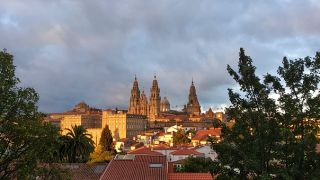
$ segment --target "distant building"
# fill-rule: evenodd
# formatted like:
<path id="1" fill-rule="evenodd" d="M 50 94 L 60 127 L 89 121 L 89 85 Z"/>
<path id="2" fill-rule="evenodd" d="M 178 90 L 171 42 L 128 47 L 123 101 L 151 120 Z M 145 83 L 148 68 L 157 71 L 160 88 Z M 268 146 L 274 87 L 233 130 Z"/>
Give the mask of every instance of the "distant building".
<path id="1" fill-rule="evenodd" d="M 155 120 L 158 115 L 159 117 L 160 111 L 160 105 L 161 101 L 160 92 L 160 88 L 158 87 L 158 83 L 156 77 L 155 75 L 153 80 L 151 89 L 150 90 L 150 97 L 149 102 L 143 90 L 140 95 L 140 91 L 137 78 L 135 77 L 132 88 L 130 97 L 128 113 L 131 114 L 145 115 L 151 120 Z M 167 108 L 168 111 L 170 109 L 170 105 L 162 108 Z"/>
<path id="2" fill-rule="evenodd" d="M 175 151 L 174 151 L 170 153 L 170 161 L 176 161 L 180 160 L 185 159 L 191 156 L 194 157 L 205 157 L 205 154 L 197 151 L 193 149 L 180 149 Z"/>
<path id="3" fill-rule="evenodd" d="M 98 144 L 101 136 L 102 128 L 102 121 L 101 123 L 102 111 L 99 109 L 93 108 L 88 106 L 85 102 L 82 101 L 73 108 L 72 110 L 61 113 L 53 113 L 49 114 L 47 118 L 45 120 L 50 122 L 55 125 L 60 127 L 61 131 L 61 134 L 65 134 L 69 131 L 66 129 L 72 129 L 72 126 L 78 125 L 78 126 L 82 125 L 83 127 L 87 128 L 88 133 L 92 135 L 92 140 L 96 143 L 94 144 Z"/>
<path id="4" fill-rule="evenodd" d="M 192 81 L 189 92 L 188 102 L 181 111 L 172 111 L 170 108 L 170 103 L 167 97 L 164 97 L 161 101 L 160 89 L 155 75 L 152 83 L 152 87 L 150 89 L 150 97 L 148 101 L 144 91 L 140 92 L 138 81 L 136 77 L 135 77 L 131 91 L 128 112 L 129 114 L 133 114 L 146 115 L 149 121 L 153 121 L 157 120 L 164 121 L 176 120 L 180 121 L 189 120 L 196 121 L 200 121 L 202 116 L 201 111 L 201 107 L 197 97 L 196 90 L 195 86 L 193 81 Z"/>
<path id="5" fill-rule="evenodd" d="M 186 105 L 184 110 L 189 114 L 192 115 L 196 116 L 200 116 L 201 112 L 201 107 L 197 97 L 196 90 L 195 85 L 194 87 L 194 82 L 192 81 L 189 92 L 188 103 Z"/>
<path id="6" fill-rule="evenodd" d="M 127 113 L 126 111 L 120 110 L 104 110 L 102 113 L 102 125 L 104 128 L 107 124 L 108 125 L 110 130 L 111 130 L 114 140 L 118 140 L 123 138 L 127 138 L 132 139 L 138 135 L 143 133 L 146 129 L 147 125 L 147 121 L 146 116 L 142 115 L 132 114 Z"/>
<path id="7" fill-rule="evenodd" d="M 168 162 L 165 156 L 148 154 L 140 155 L 136 155 L 131 154 L 127 155 L 118 155 L 110 162 L 100 178 L 100 180 L 129 180 L 127 179 L 134 180 L 213 180 L 213 176 L 209 173 L 175 173 L 172 163 L 168 163 Z"/>
<path id="8" fill-rule="evenodd" d="M 195 135 L 196 136 L 192 137 L 191 141 L 193 145 L 193 146 L 204 145 L 208 144 L 209 143 L 208 140 L 209 137 L 215 138 L 218 143 L 220 140 L 221 132 L 221 128 L 211 128 L 207 130 L 198 130 Z"/>

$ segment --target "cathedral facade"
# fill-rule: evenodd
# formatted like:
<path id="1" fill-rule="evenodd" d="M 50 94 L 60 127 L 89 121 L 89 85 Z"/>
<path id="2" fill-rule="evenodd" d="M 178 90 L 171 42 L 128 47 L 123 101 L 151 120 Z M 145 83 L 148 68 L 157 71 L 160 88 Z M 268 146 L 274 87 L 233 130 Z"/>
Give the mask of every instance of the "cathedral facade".
<path id="1" fill-rule="evenodd" d="M 150 95 L 149 100 L 147 97 L 143 89 L 141 93 L 140 91 L 137 78 L 135 77 L 131 91 L 128 113 L 133 114 L 145 115 L 148 119 L 152 121 L 157 119 L 161 114 L 164 114 L 170 111 L 170 103 L 166 96 L 161 101 L 160 89 L 155 75 L 152 83 L 152 87 L 150 89 Z M 188 103 L 184 106 L 183 110 L 187 115 L 194 116 L 201 116 L 201 108 L 199 102 L 197 98 L 196 91 L 193 80 L 190 87 L 189 94 Z"/>

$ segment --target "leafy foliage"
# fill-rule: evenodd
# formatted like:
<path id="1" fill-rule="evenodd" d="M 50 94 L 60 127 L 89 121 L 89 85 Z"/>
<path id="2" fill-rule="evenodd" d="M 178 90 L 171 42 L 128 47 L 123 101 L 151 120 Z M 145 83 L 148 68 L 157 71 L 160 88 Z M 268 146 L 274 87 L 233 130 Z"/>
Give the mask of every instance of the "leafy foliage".
<path id="1" fill-rule="evenodd" d="M 229 65 L 227 69 L 229 73 L 240 86 L 240 94 L 229 89 L 229 97 L 232 104 L 227 110 L 230 119 L 236 119 L 234 126 L 231 128 L 224 126 L 222 130 L 223 141 L 218 144 L 212 144 L 213 148 L 218 152 L 220 161 L 223 167 L 230 167 L 230 169 L 238 169 L 241 171 L 237 178 L 271 178 L 275 175 L 277 178 L 292 179 L 309 179 L 315 177 L 314 173 L 319 172 L 319 156 L 315 152 L 315 146 L 319 141 L 316 137 L 316 133 L 319 132 L 316 124 L 319 123 L 320 97 L 318 89 L 320 60 L 318 52 L 315 58 L 308 58 L 288 61 L 285 57 L 281 68 L 279 66 L 278 73 L 279 77 L 266 74 L 263 83 L 255 73 L 256 68 L 252 63 L 252 59 L 248 56 L 246 56 L 244 51 L 241 47 L 239 57 L 238 72 L 234 71 Z M 270 98 L 276 94 L 280 98 Z"/>
<path id="2" fill-rule="evenodd" d="M 102 147 L 103 146 L 98 145 L 94 152 L 92 153 L 91 153 L 90 157 L 90 161 L 88 162 L 93 163 L 95 163 L 110 162 L 112 159 L 114 155 L 114 152 L 112 151 L 104 151 Z"/>
<path id="3" fill-rule="evenodd" d="M 191 142 L 191 141 L 188 137 L 188 136 L 184 131 L 183 129 L 178 129 L 178 131 L 173 134 L 173 143 L 177 145 L 178 144 L 185 144 Z"/>
<path id="4" fill-rule="evenodd" d="M 77 163 L 86 162 L 89 160 L 90 152 L 91 154 L 94 150 L 94 143 L 92 139 L 91 138 L 91 134 L 88 134 L 86 128 L 80 125 L 80 126 L 74 125 L 76 126 L 72 126 L 72 129 L 67 129 L 68 132 L 63 136 L 61 136 L 61 145 L 59 153 L 60 155 L 61 160 L 64 161 L 71 163 Z"/>
<path id="5" fill-rule="evenodd" d="M 15 75 L 15 67 L 13 64 L 13 56 L 5 51 L 0 51 L 0 179 L 10 179 L 18 177 L 22 179 L 31 178 L 35 178 L 40 168 L 38 166 L 38 162 L 50 162 L 54 161 L 54 145 L 59 135 L 57 129 L 49 124 L 44 123 L 42 122 L 43 114 L 39 113 L 37 109 L 38 95 L 34 89 L 18 87 L 20 81 Z"/>
<path id="6" fill-rule="evenodd" d="M 214 128 L 221 128 L 222 126 L 222 121 L 220 119 L 214 118 L 212 122 Z"/>
<path id="7" fill-rule="evenodd" d="M 213 161 L 209 158 L 199 157 L 195 157 L 191 156 L 183 160 L 182 168 L 178 169 L 175 170 L 178 172 L 186 172 L 201 173 L 205 173 L 210 172 L 211 174 L 215 174 L 219 172 L 219 167 L 217 163 Z"/>
<path id="8" fill-rule="evenodd" d="M 270 89 L 277 95 L 279 96 L 278 103 L 278 108 L 281 112 L 278 118 L 281 138 L 279 145 L 279 153 L 277 159 L 281 159 L 281 163 L 285 169 L 278 172 L 281 175 L 289 176 L 298 179 L 309 179 L 318 177 L 320 170 L 320 159 L 319 154 L 316 154 L 315 150 L 316 144 L 320 142 L 316 137 L 319 132 L 320 116 L 320 96 L 319 92 L 320 74 L 320 54 L 318 51 L 314 58 L 309 57 L 292 60 L 288 60 L 285 56 L 283 59 L 282 64 L 278 69 L 278 75 L 279 77 L 268 74 L 265 77 L 265 83 L 270 85 Z"/>

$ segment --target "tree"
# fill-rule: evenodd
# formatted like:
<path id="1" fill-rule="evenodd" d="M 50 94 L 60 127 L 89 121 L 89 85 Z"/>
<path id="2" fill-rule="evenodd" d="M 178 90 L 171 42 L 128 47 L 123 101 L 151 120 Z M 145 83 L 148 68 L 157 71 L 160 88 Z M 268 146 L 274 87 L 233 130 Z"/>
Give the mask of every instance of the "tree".
<path id="1" fill-rule="evenodd" d="M 214 128 L 221 128 L 222 127 L 222 123 L 220 119 L 214 118 L 212 122 Z"/>
<path id="2" fill-rule="evenodd" d="M 98 145 L 93 153 L 91 153 L 90 157 L 90 161 L 88 162 L 93 163 L 97 163 L 110 162 L 112 159 L 114 155 L 114 151 L 107 151 L 103 150 L 102 146 L 100 145 Z"/>
<path id="3" fill-rule="evenodd" d="M 219 168 L 218 164 L 213 161 L 209 158 L 199 157 L 195 157 L 191 156 L 185 159 L 184 160 L 181 169 L 177 169 L 178 172 L 186 172 L 201 173 L 205 173 L 209 172 L 214 175 L 215 174 L 219 172 Z"/>
<path id="4" fill-rule="evenodd" d="M 191 140 L 189 139 L 187 134 L 185 133 L 183 129 L 178 129 L 178 130 L 175 134 L 174 132 L 173 139 L 173 143 L 176 144 L 183 144 L 190 143 Z"/>
<path id="5" fill-rule="evenodd" d="M 255 73 L 256 67 L 252 65 L 252 61 L 250 57 L 245 55 L 244 51 L 241 47 L 238 69 L 238 73 L 228 66 L 228 72 L 240 86 L 241 93 L 237 93 L 229 89 L 229 97 L 232 104 L 227 110 L 230 119 L 234 119 L 235 123 L 231 128 L 224 126 L 222 130 L 222 143 L 211 145 L 219 153 L 219 160 L 223 167 L 230 167 L 230 169 L 240 169 L 239 178 L 249 178 L 269 179 L 273 176 L 280 179 L 312 179 L 318 177 L 320 170 L 320 157 L 315 151 L 315 145 L 320 142 L 315 135 L 319 133 L 320 99 L 320 95 L 318 90 L 320 79 L 319 73 L 320 63 L 320 55 L 318 52 L 314 58 L 307 57 L 303 59 L 289 60 L 283 58 L 283 65 L 278 68 L 278 73 L 279 77 L 267 74 L 262 83 Z"/>
<path id="6" fill-rule="evenodd" d="M 102 148 L 103 151 L 108 151 L 114 153 L 115 149 L 114 150 L 113 139 L 112 134 L 107 124 L 103 129 L 102 132 L 101 137 L 99 143 L 99 144 Z"/>
<path id="7" fill-rule="evenodd" d="M 222 132 L 223 141 L 218 144 L 212 144 L 213 148 L 219 153 L 219 159 L 224 167 L 230 167 L 230 169 L 239 169 L 240 171 L 239 177 L 244 179 L 251 175 L 254 177 L 261 177 L 271 172 L 274 167 L 270 163 L 275 157 L 276 146 L 279 141 L 279 130 L 276 119 L 277 115 L 276 105 L 274 100 L 270 98 L 270 91 L 260 80 L 255 73 L 256 68 L 252 63 L 252 59 L 248 56 L 246 56 L 244 51 L 241 47 L 239 55 L 238 73 L 235 71 L 228 65 L 228 72 L 239 85 L 240 87 L 241 93 L 235 93 L 232 89 L 228 89 L 230 101 L 232 105 L 226 109 L 230 119 L 235 119 L 236 121 L 234 125 L 231 129 L 224 125 Z"/>
<path id="8" fill-rule="evenodd" d="M 278 159 L 281 159 L 281 162 L 285 169 L 278 172 L 280 176 L 288 176 L 297 179 L 309 179 L 318 178 L 320 173 L 320 157 L 315 151 L 316 144 L 320 142 L 317 138 L 317 133 L 319 133 L 320 117 L 320 95 L 319 91 L 320 75 L 320 52 L 317 52 L 314 58 L 309 57 L 292 60 L 288 60 L 285 56 L 283 59 L 282 64 L 278 69 L 278 77 L 273 75 L 267 74 L 265 78 L 265 83 L 270 85 L 270 89 L 277 95 L 279 96 L 278 103 L 278 108 L 281 112 L 281 113 L 278 119 L 281 132 L 281 140 Z"/>
<path id="9" fill-rule="evenodd" d="M 13 64 L 13 56 L 4 50 L 0 52 L 0 179 L 6 179 L 19 178 L 24 179 L 36 177 L 37 173 L 41 167 L 38 166 L 38 162 L 53 162 L 53 145 L 58 136 L 58 130 L 49 124 L 42 122 L 43 114 L 39 113 L 37 109 L 38 95 L 33 88 L 27 88 L 19 87 L 20 80 L 15 75 L 15 67 Z"/>
<path id="10" fill-rule="evenodd" d="M 67 134 L 61 137 L 61 141 L 62 143 L 60 149 L 60 151 L 61 159 L 66 161 L 70 163 L 85 162 L 89 160 L 90 153 L 92 153 L 94 149 L 94 142 L 93 142 L 91 134 L 88 134 L 86 128 L 80 125 L 80 126 L 74 125 L 76 126 L 72 126 L 72 129 L 67 128 Z"/>

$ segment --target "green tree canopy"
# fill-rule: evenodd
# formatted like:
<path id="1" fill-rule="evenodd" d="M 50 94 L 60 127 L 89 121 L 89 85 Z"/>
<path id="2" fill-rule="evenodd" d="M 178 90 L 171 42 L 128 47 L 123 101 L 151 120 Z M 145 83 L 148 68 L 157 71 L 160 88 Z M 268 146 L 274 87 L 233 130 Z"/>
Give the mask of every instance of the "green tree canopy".
<path id="1" fill-rule="evenodd" d="M 87 131 L 84 127 L 80 125 L 81 126 L 74 125 L 76 126 L 72 126 L 72 129 L 67 129 L 67 134 L 61 137 L 61 141 L 60 154 L 62 160 L 71 163 L 86 162 L 89 160 L 90 152 L 91 154 L 94 150 L 94 143 L 92 139 L 91 140 L 92 135 L 87 133 Z"/>
<path id="2" fill-rule="evenodd" d="M 173 134 L 173 143 L 177 145 L 180 144 L 185 144 L 191 142 L 191 141 L 188 137 L 188 136 L 184 131 L 183 129 L 178 129 L 178 131 Z"/>
<path id="3" fill-rule="evenodd" d="M 219 169 L 218 164 L 213 161 L 209 158 L 199 157 L 195 157 L 191 156 L 183 160 L 182 168 L 180 169 L 176 169 L 176 171 L 181 172 L 186 172 L 201 173 L 205 173 L 209 172 L 214 175 L 215 174 L 219 172 L 218 169 Z"/>
<path id="4" fill-rule="evenodd" d="M 0 179 L 10 179 L 18 177 L 22 179 L 29 178 L 34 178 L 39 170 L 36 162 L 50 162 L 54 161 L 54 145 L 58 136 L 58 129 L 48 124 L 42 122 L 43 114 L 39 113 L 37 109 L 38 95 L 34 89 L 30 88 L 19 87 L 20 80 L 15 75 L 15 67 L 13 64 L 13 56 L 5 51 L 0 51 Z"/>
<path id="5" fill-rule="evenodd" d="M 267 74 L 262 82 L 255 72 L 256 68 L 253 64 L 251 58 L 245 54 L 244 50 L 241 47 L 239 55 L 238 73 L 228 65 L 228 72 L 239 85 L 241 92 L 235 92 L 229 88 L 229 97 L 232 105 L 227 110 L 230 119 L 235 119 L 235 123 L 232 128 L 224 127 L 222 130 L 222 143 L 212 145 L 219 155 L 219 159 L 223 167 L 227 167 L 240 170 L 239 178 L 270 178 L 275 175 L 277 178 L 292 179 L 309 179 L 315 176 L 316 172 L 319 172 L 319 155 L 315 155 L 315 145 L 319 142 L 316 136 L 318 129 L 316 124 L 319 123 L 319 118 L 320 96 L 318 92 L 320 59 L 318 52 L 315 58 L 308 58 L 288 61 L 285 57 L 283 61 L 283 66 L 279 67 L 278 72 L 279 77 Z M 272 98 L 276 94 L 280 98 Z"/>
<path id="6" fill-rule="evenodd" d="M 103 151 L 108 151 L 114 153 L 115 150 L 114 147 L 112 134 L 107 124 L 103 129 L 102 132 L 99 144 L 102 148 Z"/>
<path id="7" fill-rule="evenodd" d="M 214 128 L 221 128 L 222 126 L 222 121 L 220 119 L 214 118 L 212 122 Z"/>

